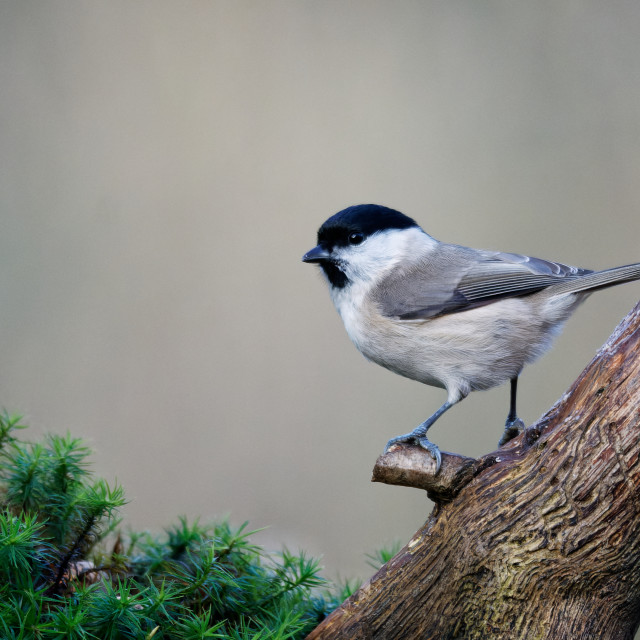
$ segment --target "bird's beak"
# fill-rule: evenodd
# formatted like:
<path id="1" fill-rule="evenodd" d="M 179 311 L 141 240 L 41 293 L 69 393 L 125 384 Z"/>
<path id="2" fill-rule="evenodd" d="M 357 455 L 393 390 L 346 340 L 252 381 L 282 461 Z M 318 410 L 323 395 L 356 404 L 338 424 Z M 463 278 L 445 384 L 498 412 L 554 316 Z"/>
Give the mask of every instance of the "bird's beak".
<path id="1" fill-rule="evenodd" d="M 319 263 L 330 259 L 330 253 L 320 245 L 319 245 L 314 248 L 306 253 L 302 258 L 302 261 L 308 263 Z"/>

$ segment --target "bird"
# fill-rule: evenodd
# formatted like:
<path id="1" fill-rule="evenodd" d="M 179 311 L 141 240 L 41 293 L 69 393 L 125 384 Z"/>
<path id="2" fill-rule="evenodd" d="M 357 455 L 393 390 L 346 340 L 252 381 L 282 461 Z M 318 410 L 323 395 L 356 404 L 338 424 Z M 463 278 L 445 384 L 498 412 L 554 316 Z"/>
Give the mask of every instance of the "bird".
<path id="1" fill-rule="evenodd" d="M 427 431 L 443 414 L 473 391 L 486 390 L 510 381 L 510 403 L 500 447 L 523 431 L 525 427 L 516 410 L 518 379 L 524 367 L 545 353 L 577 307 L 594 291 L 640 278 L 640 263 L 596 271 L 514 253 L 477 249 L 438 241 L 423 230 L 414 219 L 392 208 L 375 204 L 358 204 L 344 209 L 328 218 L 317 231 L 317 246 L 303 255 L 303 262 L 319 265 L 328 285 L 331 298 L 352 342 L 365 358 L 397 374 L 446 391 L 447 399 L 434 413 L 412 431 L 389 440 L 384 451 L 399 443 L 422 446 L 435 461 L 437 475 L 442 461 L 439 448 L 427 438 Z"/>

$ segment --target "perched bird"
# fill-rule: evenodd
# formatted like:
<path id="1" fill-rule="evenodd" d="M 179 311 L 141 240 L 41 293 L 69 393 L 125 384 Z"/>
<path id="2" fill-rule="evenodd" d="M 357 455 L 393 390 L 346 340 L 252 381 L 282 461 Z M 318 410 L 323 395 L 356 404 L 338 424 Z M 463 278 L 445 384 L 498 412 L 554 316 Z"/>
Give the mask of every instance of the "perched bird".
<path id="1" fill-rule="evenodd" d="M 442 414 L 473 391 L 487 389 L 511 381 L 510 407 L 500 446 L 525 429 L 516 412 L 517 380 L 524 366 L 545 353 L 571 313 L 595 290 L 640 279 L 640 263 L 599 271 L 594 271 L 522 255 L 469 248 L 440 242 L 423 231 L 414 220 L 395 210 L 371 203 L 348 207 L 327 219 L 318 231 L 318 245 L 303 256 L 303 262 L 319 264 L 327 280 L 332 300 L 352 341 L 366 358 L 402 376 L 447 390 L 447 401 L 432 415 L 411 432 L 388 440 L 387 449 L 397 443 L 413 443 L 425 448 L 436 461 L 436 474 L 442 462 L 439 448 L 427 439 L 427 431 Z"/>

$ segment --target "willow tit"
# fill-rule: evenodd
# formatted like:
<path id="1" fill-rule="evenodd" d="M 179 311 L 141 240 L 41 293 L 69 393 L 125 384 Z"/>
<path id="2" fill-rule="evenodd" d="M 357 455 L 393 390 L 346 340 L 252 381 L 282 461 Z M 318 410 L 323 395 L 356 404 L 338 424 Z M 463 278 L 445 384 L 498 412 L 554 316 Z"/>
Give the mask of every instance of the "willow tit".
<path id="1" fill-rule="evenodd" d="M 447 400 L 434 414 L 409 433 L 390 439 L 386 449 L 397 443 L 414 443 L 426 449 L 436 462 L 436 474 L 442 464 L 439 448 L 427 439 L 427 431 L 442 414 L 473 391 L 487 389 L 511 381 L 510 408 L 500 446 L 525 429 L 516 412 L 517 381 L 523 367 L 545 353 L 571 313 L 595 290 L 640 278 L 640 263 L 594 271 L 516 254 L 481 250 L 440 242 L 423 231 L 414 220 L 393 209 L 373 204 L 351 206 L 330 217 L 318 230 L 318 245 L 303 256 L 303 262 L 319 264 L 326 278 L 334 304 L 352 341 L 366 358 L 398 374 L 447 391 Z"/>

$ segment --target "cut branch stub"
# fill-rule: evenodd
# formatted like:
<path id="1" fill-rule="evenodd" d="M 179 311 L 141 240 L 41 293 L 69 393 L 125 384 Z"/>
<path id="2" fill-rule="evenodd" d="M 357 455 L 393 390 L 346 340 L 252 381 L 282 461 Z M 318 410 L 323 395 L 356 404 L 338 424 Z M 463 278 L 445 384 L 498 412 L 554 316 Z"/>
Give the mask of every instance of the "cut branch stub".
<path id="1" fill-rule="evenodd" d="M 309 639 L 408 638 L 479 638 L 488 639 L 567 638 L 632 639 L 640 618 L 640 304 L 625 319 L 565 395 L 533 427 L 542 436 L 532 444 L 526 433 L 498 451 L 477 461 L 444 454 L 441 472 L 434 478 L 430 458 L 408 446 L 392 451 L 376 463 L 375 480 L 425 488 L 441 503 L 423 527 L 399 553 L 309 635 Z"/>
<path id="2" fill-rule="evenodd" d="M 428 497 L 437 503 L 451 501 L 467 483 L 485 468 L 504 458 L 493 454 L 476 460 L 472 458 L 441 451 L 442 465 L 439 473 L 435 475 L 436 462 L 423 448 L 411 445 L 394 445 L 390 450 L 379 457 L 373 469 L 372 481 L 427 490 Z"/>

